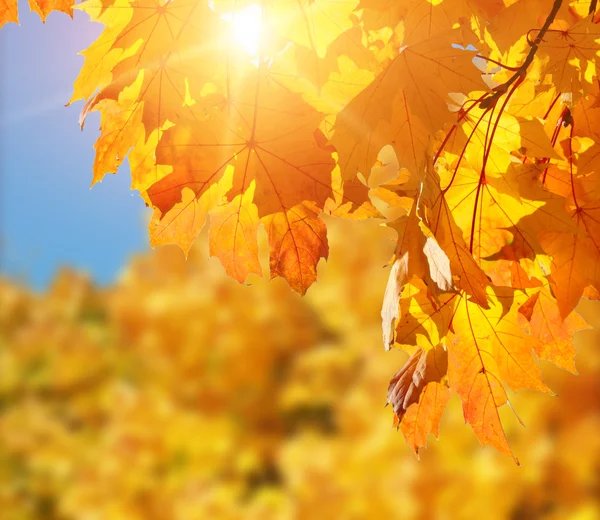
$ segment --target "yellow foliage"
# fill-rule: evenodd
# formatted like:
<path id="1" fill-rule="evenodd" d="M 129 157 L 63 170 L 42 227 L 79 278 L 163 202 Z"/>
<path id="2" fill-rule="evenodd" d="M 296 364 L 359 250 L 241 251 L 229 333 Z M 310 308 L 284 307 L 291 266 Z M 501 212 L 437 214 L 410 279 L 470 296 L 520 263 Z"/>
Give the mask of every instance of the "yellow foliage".
<path id="1" fill-rule="evenodd" d="M 372 348 L 381 336 L 378 306 L 387 273 L 382 267 L 394 249 L 393 232 L 374 223 L 345 222 L 329 217 L 331 261 L 320 268 L 321 281 L 302 299 L 277 278 L 268 283 L 252 274 L 247 288 L 227 277 L 215 259 L 206 259 L 204 244 L 191 250 L 188 261 L 177 247 L 164 247 L 134 259 L 112 287 L 98 289 L 84 277 L 69 270 L 61 271 L 46 294 L 36 294 L 5 280 L 0 287 L 0 505 L 3 520 L 72 520 L 338 519 L 598 518 L 600 510 L 598 462 L 600 457 L 598 331 L 590 330 L 577 334 L 579 377 L 544 366 L 545 375 L 560 397 L 524 392 L 510 398 L 527 428 L 522 431 L 516 419 L 503 416 L 512 450 L 521 459 L 522 469 L 489 447 L 482 449 L 464 424 L 459 400 L 453 396 L 440 425 L 441 441 L 420 452 L 420 463 L 391 423 L 391 413 L 382 400 L 388 380 L 404 360 L 401 353 Z M 586 303 L 580 310 L 597 327 L 597 304 Z M 486 314 L 493 315 L 499 308 L 496 302 Z"/>

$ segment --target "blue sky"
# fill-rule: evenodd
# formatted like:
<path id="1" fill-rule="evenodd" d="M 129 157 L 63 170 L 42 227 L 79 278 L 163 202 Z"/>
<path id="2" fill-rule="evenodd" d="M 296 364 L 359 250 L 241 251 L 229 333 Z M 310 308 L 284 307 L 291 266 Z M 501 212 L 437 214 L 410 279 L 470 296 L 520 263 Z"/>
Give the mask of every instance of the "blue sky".
<path id="1" fill-rule="evenodd" d="M 103 182 L 90 189 L 94 153 L 93 146 L 98 135 L 99 117 L 94 113 L 86 122 L 85 132 L 79 129 L 77 121 L 82 102 L 65 107 L 72 93 L 72 86 L 84 59 L 77 53 L 88 46 L 100 33 L 101 25 L 90 23 L 86 15 L 76 12 L 74 21 L 62 13 L 52 13 L 44 25 L 36 14 L 30 13 L 26 2 L 19 1 L 20 26 L 7 23 L 0 31 L 0 265 L 2 274 L 25 281 L 39 289 L 45 287 L 60 265 L 69 265 L 90 273 L 99 283 L 106 284 L 114 279 L 131 254 L 149 248 L 146 226 L 147 210 L 138 194 L 129 190 L 129 171 L 125 165 L 117 175 L 108 175 Z"/>

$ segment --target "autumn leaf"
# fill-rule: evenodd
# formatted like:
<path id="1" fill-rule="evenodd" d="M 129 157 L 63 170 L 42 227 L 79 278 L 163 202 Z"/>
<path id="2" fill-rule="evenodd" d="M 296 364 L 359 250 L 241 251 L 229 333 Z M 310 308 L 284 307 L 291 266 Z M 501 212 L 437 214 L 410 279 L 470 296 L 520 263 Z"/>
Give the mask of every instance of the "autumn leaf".
<path id="1" fill-rule="evenodd" d="M 43 22 L 45 22 L 49 14 L 53 11 L 63 12 L 72 18 L 73 14 L 74 0 L 30 0 L 29 5 L 32 11 L 37 13 Z"/>
<path id="2" fill-rule="evenodd" d="M 412 447 L 418 457 L 420 448 L 427 446 L 427 436 L 432 432 L 437 438 L 439 435 L 439 426 L 441 418 L 451 396 L 451 392 L 448 387 L 437 382 L 433 381 L 425 386 L 419 397 L 418 403 L 414 403 L 407 409 L 401 422 L 400 427 L 408 445 Z"/>
<path id="3" fill-rule="evenodd" d="M 259 262 L 258 253 L 257 233 L 259 224 L 258 212 L 256 206 L 252 201 L 254 193 L 254 184 L 243 194 L 237 195 L 232 201 L 218 208 L 211 212 L 210 247 L 211 255 L 218 256 L 229 275 L 241 282 L 245 282 L 248 275 L 252 273 L 262 275 L 262 269 Z"/>
<path id="4" fill-rule="evenodd" d="M 93 107 L 104 99 L 118 99 L 121 92 L 141 76 L 141 83 L 136 103 L 142 112 L 142 119 L 148 136 L 154 128 L 160 128 L 167 120 L 174 121 L 192 103 L 188 92 L 199 89 L 214 76 L 207 71 L 219 71 L 219 53 L 209 51 L 208 45 L 201 47 L 197 36 L 202 35 L 211 46 L 219 47 L 224 22 L 207 6 L 195 1 L 164 2 L 157 0 L 136 0 L 127 6 L 123 6 L 120 18 L 128 16 L 128 22 L 115 37 L 111 46 L 102 45 L 87 52 L 87 59 L 101 62 L 107 72 L 100 78 L 103 83 L 107 74 L 111 76 L 111 82 L 91 98 L 87 105 Z M 197 69 L 192 66 L 192 55 L 198 60 L 198 53 L 203 53 L 205 59 L 215 60 L 207 68 Z M 133 53 L 127 52 L 134 46 L 139 50 Z M 114 34 L 109 27 L 106 31 L 110 35 Z"/>
<path id="5" fill-rule="evenodd" d="M 400 422 L 410 406 L 418 402 L 421 394 L 426 386 L 431 382 L 438 382 L 446 376 L 447 364 L 447 354 L 441 346 L 429 350 L 417 349 L 400 370 L 392 377 L 388 389 L 388 404 L 392 405 L 393 409 Z"/>
<path id="6" fill-rule="evenodd" d="M 488 311 L 465 299 L 460 301 L 453 319 L 453 331 L 448 345 L 449 359 L 448 375 L 450 387 L 458 393 L 462 400 L 465 420 L 471 424 L 481 444 L 491 444 L 502 452 L 513 456 L 508 445 L 501 423 L 498 408 L 509 402 L 503 386 L 503 380 L 513 389 L 529 388 L 546 392 L 551 392 L 540 378 L 538 366 L 533 356 L 533 344 L 528 335 L 524 320 L 520 320 L 514 302 L 508 315 L 503 314 L 501 296 L 491 294 L 492 305 Z"/>
<path id="7" fill-rule="evenodd" d="M 406 45 L 420 41 L 451 30 L 458 24 L 463 25 L 462 30 L 471 38 L 469 22 L 474 18 L 477 24 L 481 24 L 501 11 L 504 6 L 499 0 L 485 1 L 470 1 L 462 0 L 433 4 L 425 0 L 410 1 L 406 0 L 394 2 L 387 0 L 361 0 L 360 7 L 364 10 L 363 19 L 366 27 L 370 30 L 385 27 L 396 28 L 402 21 L 404 26 L 403 43 Z M 466 46 L 470 42 L 460 37 L 456 43 Z"/>
<path id="8" fill-rule="evenodd" d="M 402 290 L 398 308 L 398 320 L 395 327 L 395 345 L 401 348 L 408 349 L 416 345 L 427 350 L 433 348 L 442 342 L 450 330 L 455 307 L 459 298 L 456 293 L 448 293 L 440 295 L 437 299 L 431 294 L 425 284 L 421 281 L 414 280 Z"/>
<path id="9" fill-rule="evenodd" d="M 512 4 L 498 12 L 491 22 L 490 31 L 493 37 L 493 41 L 497 44 L 501 51 L 505 51 L 532 28 L 540 28 L 545 18 L 552 7 L 553 0 L 521 0 Z"/>
<path id="10" fill-rule="evenodd" d="M 318 216 L 317 212 L 305 205 L 299 205 L 284 212 L 276 213 L 263 219 L 268 236 L 270 248 L 270 278 L 281 276 L 286 279 L 292 289 L 303 295 L 311 284 L 316 281 L 317 275 L 316 266 L 321 258 L 327 258 L 329 251 L 325 224 Z"/>
<path id="11" fill-rule="evenodd" d="M 12 22 L 19 23 L 18 14 L 18 5 L 17 0 L 3 0 L 0 3 L 0 27 L 6 23 Z"/>
<path id="12" fill-rule="evenodd" d="M 358 4 L 358 0 L 345 0 L 338 2 L 330 2 L 321 0 L 294 2 L 285 0 L 280 2 L 275 2 L 268 12 L 275 20 L 274 24 L 277 29 L 295 43 L 313 51 L 317 57 L 324 57 L 330 45 L 344 32 L 353 26 L 352 14 Z"/>
<path id="13" fill-rule="evenodd" d="M 31 11 L 38 14 L 44 24 L 48 16 L 52 11 L 62 12 L 73 18 L 74 0 L 29 0 L 29 6 Z M 0 3 L 0 27 L 9 22 L 19 23 L 18 12 L 18 0 L 2 0 Z"/>
<path id="14" fill-rule="evenodd" d="M 177 203 L 164 215 L 156 208 L 149 225 L 151 238 L 151 247 L 167 244 L 175 244 L 181 247 L 183 251 L 187 255 L 194 241 L 204 226 L 208 213 L 224 200 L 226 194 L 231 187 L 231 175 L 226 175 L 218 183 L 211 186 L 208 191 L 204 193 L 198 198 L 190 188 L 184 187 L 182 191 L 182 197 L 181 202 Z M 213 216 L 218 222 L 219 216 L 219 211 L 215 211 Z"/>
<path id="15" fill-rule="evenodd" d="M 100 135 L 94 146 L 96 153 L 93 168 L 92 185 L 101 181 L 106 173 L 115 174 L 130 150 L 140 140 L 144 139 L 142 123 L 142 114 L 134 101 L 139 82 L 124 90 L 117 101 L 107 99 L 90 109 L 102 110 L 100 126 Z"/>
<path id="16" fill-rule="evenodd" d="M 593 83 L 585 76 L 589 66 L 596 67 L 596 59 L 599 45 L 596 41 L 600 39 L 600 29 L 592 20 L 592 15 L 588 17 L 566 29 L 562 30 L 557 29 L 550 32 L 544 37 L 544 41 L 540 47 L 541 54 L 547 56 L 548 60 L 543 69 L 544 73 L 552 75 L 552 81 L 558 91 L 571 93 L 575 97 L 581 96 L 584 91 L 592 91 Z"/>
<path id="17" fill-rule="evenodd" d="M 561 315 L 563 319 L 572 312 L 583 294 L 585 288 L 589 285 L 600 286 L 600 275 L 598 271 L 599 251 L 593 242 L 580 235 L 576 234 L 545 232 L 540 239 L 544 248 L 552 257 L 552 279 L 556 286 L 555 290 Z"/>
<path id="18" fill-rule="evenodd" d="M 332 141 L 339 153 L 342 172 L 345 178 L 352 177 L 358 170 L 367 176 L 383 144 L 393 144 L 401 165 L 413 172 L 422 159 L 427 143 L 427 134 L 442 129 L 444 124 L 452 120 L 452 115 L 447 106 L 449 92 L 468 92 L 475 89 L 485 89 L 479 70 L 472 64 L 473 52 L 452 47 L 453 32 L 406 47 L 374 81 L 348 104 L 337 116 Z"/>
<path id="19" fill-rule="evenodd" d="M 519 308 L 519 312 L 524 315 L 530 324 L 532 336 L 538 340 L 534 345 L 537 356 L 541 359 L 545 359 L 566 370 L 576 373 L 574 361 L 575 353 L 573 338 L 575 332 L 589 328 L 586 323 L 577 313 L 573 312 L 563 320 L 561 316 L 556 301 L 549 290 L 549 286 L 545 286 L 532 294 L 528 300 Z"/>
<path id="20" fill-rule="evenodd" d="M 446 253 L 450 261 L 450 267 L 454 275 L 458 276 L 456 287 L 465 291 L 472 296 L 481 305 L 487 308 L 487 299 L 486 288 L 490 281 L 473 256 L 473 242 L 467 244 L 462 235 L 461 229 L 455 220 L 452 207 L 447 200 L 445 193 L 446 189 L 442 191 L 439 176 L 430 165 L 426 172 L 423 193 L 423 204 L 426 208 L 429 227 L 440 246 Z M 472 216 L 472 220 L 477 218 Z"/>
<path id="21" fill-rule="evenodd" d="M 384 348 L 388 350 L 393 344 L 395 339 L 394 331 L 401 316 L 399 312 L 400 306 L 398 301 L 406 283 L 414 277 L 424 280 L 432 294 L 437 297 L 440 292 L 454 291 L 454 284 L 450 265 L 450 261 L 446 255 L 424 223 L 422 218 L 417 214 L 419 210 L 417 201 L 408 217 L 401 218 L 390 224 L 400 233 L 395 253 L 396 259 L 391 269 L 384 297 L 382 311 Z"/>
<path id="22" fill-rule="evenodd" d="M 334 164 L 330 151 L 319 145 L 319 137 L 314 126 L 320 115 L 304 103 L 300 97 L 262 78 L 256 71 L 241 88 L 231 107 L 213 108 L 203 120 L 199 117 L 189 122 L 177 124 L 172 130 L 167 131 L 157 150 L 159 163 L 173 165 L 173 173 L 157 183 L 149 190 L 150 197 L 158 207 L 165 209 L 177 200 L 179 188 L 186 184 L 192 185 L 198 195 L 208 188 L 212 179 L 218 179 L 226 165 L 235 163 L 235 173 L 231 195 L 244 192 L 251 181 L 256 180 L 255 202 L 261 217 L 284 209 L 288 209 L 306 200 L 313 201 L 322 207 L 331 194 L 331 174 Z M 190 167 L 190 160 L 200 165 L 201 169 Z M 276 116 L 278 123 L 273 125 L 272 118 Z"/>
<path id="23" fill-rule="evenodd" d="M 382 318 L 383 338 L 384 349 L 389 350 L 395 340 L 395 329 L 400 318 L 398 301 L 404 287 L 408 280 L 408 255 L 404 254 L 403 256 L 395 260 L 390 270 L 389 277 L 384 296 L 381 314 Z"/>

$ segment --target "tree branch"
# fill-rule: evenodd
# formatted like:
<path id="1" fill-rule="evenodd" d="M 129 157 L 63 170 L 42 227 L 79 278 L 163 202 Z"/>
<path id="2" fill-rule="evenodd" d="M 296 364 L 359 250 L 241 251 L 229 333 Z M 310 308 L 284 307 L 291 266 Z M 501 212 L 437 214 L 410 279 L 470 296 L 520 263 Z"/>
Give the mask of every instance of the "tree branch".
<path id="1" fill-rule="evenodd" d="M 494 93 L 490 95 L 481 101 L 480 106 L 483 110 L 495 104 L 501 96 L 505 94 L 510 86 L 519 78 L 525 78 L 528 68 L 531 64 L 542 40 L 549 27 L 552 23 L 562 4 L 562 0 L 554 0 L 551 11 L 535 39 L 531 43 L 531 48 L 526 58 L 522 64 L 510 78 L 504 83 L 494 88 Z M 593 4 L 598 0 L 592 0 Z"/>

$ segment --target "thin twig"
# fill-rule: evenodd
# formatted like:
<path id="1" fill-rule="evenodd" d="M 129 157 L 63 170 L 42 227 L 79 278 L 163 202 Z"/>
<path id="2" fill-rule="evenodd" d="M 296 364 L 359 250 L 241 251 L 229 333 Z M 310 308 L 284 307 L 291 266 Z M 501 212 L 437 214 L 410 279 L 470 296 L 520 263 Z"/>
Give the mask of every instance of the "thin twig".
<path id="1" fill-rule="evenodd" d="M 476 57 L 487 61 L 495 64 L 507 70 L 514 71 L 518 71 L 519 67 L 508 66 L 500 62 L 477 53 Z"/>
<path id="2" fill-rule="evenodd" d="M 588 14 L 590 15 L 595 13 L 597 6 L 597 0 L 591 0 Z"/>
<path id="3" fill-rule="evenodd" d="M 499 98 L 507 92 L 509 87 L 519 78 L 525 78 L 528 68 L 531 64 L 542 40 L 549 27 L 552 23 L 562 4 L 562 0 L 555 0 L 553 4 L 552 9 L 542 27 L 539 31 L 536 37 L 531 44 L 530 50 L 522 65 L 516 71 L 506 82 L 496 87 L 493 94 L 483 100 L 480 104 L 481 109 L 485 109 L 497 102 Z"/>

